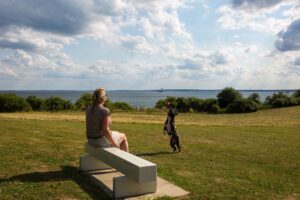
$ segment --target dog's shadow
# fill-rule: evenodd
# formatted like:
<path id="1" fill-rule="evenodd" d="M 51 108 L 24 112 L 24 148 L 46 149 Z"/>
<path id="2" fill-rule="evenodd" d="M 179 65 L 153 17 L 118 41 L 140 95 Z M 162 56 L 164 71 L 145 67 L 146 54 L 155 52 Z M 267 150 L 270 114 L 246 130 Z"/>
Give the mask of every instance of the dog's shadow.
<path id="1" fill-rule="evenodd" d="M 160 155 L 169 154 L 173 154 L 173 152 L 164 151 L 160 151 L 160 152 L 141 153 L 135 154 L 137 156 L 153 156 Z"/>
<path id="2" fill-rule="evenodd" d="M 22 174 L 13 176 L 9 178 L 5 179 L 0 179 L 0 184 L 12 182 L 16 181 L 25 182 L 54 182 L 70 180 L 74 181 L 83 190 L 89 195 L 91 199 L 96 200 L 111 199 L 107 194 L 98 187 L 81 171 L 77 168 L 72 166 L 61 166 L 61 170 L 59 171 L 36 172 Z"/>

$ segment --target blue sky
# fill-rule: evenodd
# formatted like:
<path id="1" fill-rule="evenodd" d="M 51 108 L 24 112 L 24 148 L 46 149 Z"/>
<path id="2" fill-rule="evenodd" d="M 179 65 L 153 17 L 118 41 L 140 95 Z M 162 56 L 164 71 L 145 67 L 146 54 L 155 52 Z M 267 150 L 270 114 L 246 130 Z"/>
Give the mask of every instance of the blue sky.
<path id="1" fill-rule="evenodd" d="M 34 0 L 0 0 L 0 90 L 46 90 L 51 89 L 60 90 L 92 90 L 99 87 L 103 87 L 109 90 L 122 89 L 156 89 L 160 88 L 177 89 L 221 89 L 229 86 L 238 89 L 300 89 L 300 0 L 150 0 L 54 0 L 50 1 Z"/>

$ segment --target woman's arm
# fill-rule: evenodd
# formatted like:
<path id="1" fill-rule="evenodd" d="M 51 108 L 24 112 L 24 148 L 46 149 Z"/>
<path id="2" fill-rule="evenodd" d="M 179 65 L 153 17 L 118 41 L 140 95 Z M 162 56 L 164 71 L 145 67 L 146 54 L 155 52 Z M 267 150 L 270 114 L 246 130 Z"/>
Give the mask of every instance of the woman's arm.
<path id="1" fill-rule="evenodd" d="M 102 127 L 103 127 L 102 130 L 104 134 L 104 135 L 112 145 L 113 146 L 119 148 L 120 148 L 119 144 L 115 143 L 115 141 L 113 140 L 111 135 L 109 125 L 110 127 L 110 116 L 105 117 L 103 118 Z"/>

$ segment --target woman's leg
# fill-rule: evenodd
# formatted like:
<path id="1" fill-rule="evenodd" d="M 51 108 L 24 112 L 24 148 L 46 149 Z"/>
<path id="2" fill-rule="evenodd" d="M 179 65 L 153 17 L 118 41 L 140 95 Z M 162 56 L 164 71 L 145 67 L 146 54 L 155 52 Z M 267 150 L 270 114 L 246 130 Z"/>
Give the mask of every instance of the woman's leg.
<path id="1" fill-rule="evenodd" d="M 125 134 L 124 133 L 120 133 L 120 141 L 121 141 L 120 145 L 120 149 L 124 151 L 129 152 L 129 148 L 127 138 Z"/>

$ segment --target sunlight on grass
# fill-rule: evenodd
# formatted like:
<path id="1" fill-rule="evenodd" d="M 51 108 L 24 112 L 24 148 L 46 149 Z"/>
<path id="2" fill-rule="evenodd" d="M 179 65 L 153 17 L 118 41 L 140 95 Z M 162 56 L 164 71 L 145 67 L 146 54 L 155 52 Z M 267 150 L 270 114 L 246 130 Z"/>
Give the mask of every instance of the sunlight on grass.
<path id="1" fill-rule="evenodd" d="M 300 199 L 300 143 L 299 136 L 300 130 L 299 119 L 300 107 L 266 110 L 255 113 L 234 115 L 178 114 L 177 127 L 183 143 L 182 154 L 170 154 L 171 149 L 168 144 L 168 137 L 162 134 L 162 124 L 165 118 L 165 113 L 113 113 L 114 122 L 112 129 L 126 133 L 129 141 L 131 152 L 157 164 L 159 176 L 191 192 L 190 199 Z M 85 130 L 84 113 L 1 113 L 0 118 L 1 131 L 0 136 L 0 199 L 108 199 L 108 197 L 92 183 L 78 170 L 79 158 L 84 152 Z M 172 199 L 167 196 L 159 199 Z"/>
<path id="2" fill-rule="evenodd" d="M 177 125 L 185 125 L 208 126 L 277 126 L 282 127 L 289 126 L 293 126 L 295 127 L 300 126 L 300 106 L 295 106 L 297 107 L 292 107 L 276 109 L 261 110 L 257 112 L 253 113 L 241 114 L 217 114 L 195 113 L 181 113 L 177 116 L 176 121 Z M 30 112 L 28 113 L 0 113 L 0 119 L 20 119 L 43 120 L 60 120 L 64 121 L 68 120 L 81 121 L 85 121 L 85 112 L 59 112 L 55 113 L 47 112 Z M 163 124 L 166 117 L 166 113 L 162 112 L 150 113 L 147 114 L 143 112 L 117 112 L 113 114 L 113 122 L 120 123 L 142 123 L 159 124 Z"/>

